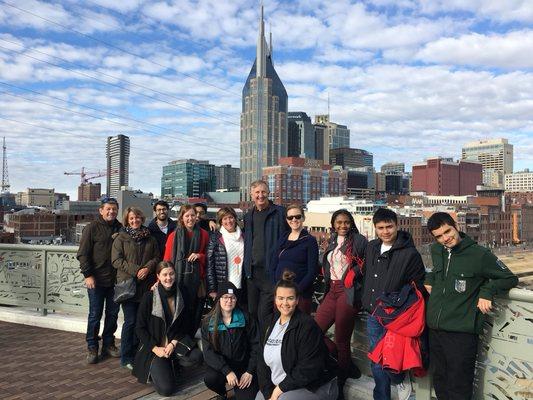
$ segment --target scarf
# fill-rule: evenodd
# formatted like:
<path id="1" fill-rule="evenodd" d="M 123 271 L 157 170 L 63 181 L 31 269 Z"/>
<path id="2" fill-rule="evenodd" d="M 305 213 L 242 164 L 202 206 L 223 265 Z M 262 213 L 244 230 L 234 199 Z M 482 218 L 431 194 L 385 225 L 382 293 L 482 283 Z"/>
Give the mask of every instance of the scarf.
<path id="1" fill-rule="evenodd" d="M 173 297 L 176 298 L 177 288 L 175 282 L 170 289 L 166 289 L 162 284 L 158 284 L 157 287 L 158 292 L 161 299 L 162 306 L 164 313 L 165 321 L 168 329 L 172 323 L 174 316 L 170 309 L 169 303 L 169 298 Z M 175 301 L 175 307 L 177 307 L 176 300 Z"/>
<path id="2" fill-rule="evenodd" d="M 146 238 L 151 234 L 149 229 L 144 226 L 139 227 L 141 228 L 135 229 L 134 229 L 130 227 L 124 227 L 124 229 L 132 238 L 134 240 L 137 242 L 140 242 Z"/>
<path id="3" fill-rule="evenodd" d="M 243 312 L 239 308 L 235 308 L 232 313 L 232 319 L 230 325 L 225 325 L 223 321 L 221 315 L 218 325 L 218 331 L 222 331 L 231 329 L 236 328 L 241 328 L 245 327 L 246 321 Z M 209 322 L 209 331 L 212 332 L 214 331 L 214 317 L 212 317 Z"/>
<path id="4" fill-rule="evenodd" d="M 228 280 L 234 284 L 238 290 L 242 288 L 242 270 L 244 250 L 244 242 L 241 230 L 239 226 L 236 226 L 235 232 L 229 232 L 223 227 L 220 228 L 220 232 L 222 236 L 227 255 L 228 273 Z"/>
<path id="5" fill-rule="evenodd" d="M 178 226 L 175 231 L 175 234 L 172 253 L 172 260 L 175 268 L 176 276 L 176 282 L 179 288 L 185 290 L 190 291 L 190 294 L 194 293 L 196 295 L 200 282 L 200 268 L 199 261 L 192 262 L 188 262 L 187 259 L 191 253 L 198 253 L 200 248 L 200 229 L 197 223 L 193 229 L 192 236 L 189 241 L 186 228 L 182 226 Z"/>

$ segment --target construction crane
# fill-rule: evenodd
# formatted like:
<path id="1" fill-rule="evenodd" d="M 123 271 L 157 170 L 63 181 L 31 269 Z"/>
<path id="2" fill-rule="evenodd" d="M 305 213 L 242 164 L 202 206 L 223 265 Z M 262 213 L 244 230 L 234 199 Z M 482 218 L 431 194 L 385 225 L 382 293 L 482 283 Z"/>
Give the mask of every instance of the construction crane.
<path id="1" fill-rule="evenodd" d="M 81 184 L 88 184 L 90 179 L 91 180 L 97 178 L 106 176 L 108 171 L 89 172 L 85 170 L 85 167 L 82 167 L 80 172 L 76 171 L 70 172 L 64 172 L 65 175 L 79 175 L 81 178 Z M 118 170 L 110 170 L 111 174 L 118 173 Z"/>

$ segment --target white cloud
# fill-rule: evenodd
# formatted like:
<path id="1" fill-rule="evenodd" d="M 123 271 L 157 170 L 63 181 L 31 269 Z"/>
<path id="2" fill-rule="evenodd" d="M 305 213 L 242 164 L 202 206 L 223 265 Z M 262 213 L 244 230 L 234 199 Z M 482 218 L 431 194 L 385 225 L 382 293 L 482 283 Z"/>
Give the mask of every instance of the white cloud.
<path id="1" fill-rule="evenodd" d="M 466 65 L 490 67 L 517 68 L 533 68 L 533 30 L 511 31 L 505 34 L 493 34 L 487 35 L 474 33 L 454 38 L 442 38 L 428 44 L 417 53 L 416 58 L 425 62 Z"/>

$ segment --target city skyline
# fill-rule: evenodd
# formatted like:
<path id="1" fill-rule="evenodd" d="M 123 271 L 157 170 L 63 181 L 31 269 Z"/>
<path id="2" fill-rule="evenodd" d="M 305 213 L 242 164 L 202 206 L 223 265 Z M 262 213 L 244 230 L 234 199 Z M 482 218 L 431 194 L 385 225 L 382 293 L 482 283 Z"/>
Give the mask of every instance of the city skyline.
<path id="1" fill-rule="evenodd" d="M 259 2 L 237 1 L 226 4 L 182 1 L 162 2 L 91 0 L 80 5 L 66 0 L 52 3 L 27 0 L 0 2 L 0 126 L 6 139 L 11 189 L 13 193 L 29 187 L 51 187 L 75 196 L 78 184 L 76 177 L 64 177 L 63 172 L 85 168 L 96 170 L 104 169 L 106 137 L 121 134 L 131 136 L 130 186 L 158 194 L 162 165 L 179 158 L 208 159 L 211 163 L 239 165 L 239 127 L 241 91 L 255 56 Z M 329 95 L 332 121 L 346 125 L 351 132 L 351 146 L 373 152 L 375 169 L 388 161 L 402 161 L 410 171 L 412 164 L 431 156 L 460 158 L 462 146 L 470 141 L 503 137 L 514 145 L 514 171 L 532 167 L 528 158 L 533 152 L 533 61 L 529 58 L 533 47 L 533 7 L 525 2 L 499 2 L 459 5 L 455 3 L 377 0 L 362 2 L 265 2 L 266 32 L 271 24 L 275 67 L 288 92 L 289 111 L 305 111 L 310 117 L 327 112 Z"/>

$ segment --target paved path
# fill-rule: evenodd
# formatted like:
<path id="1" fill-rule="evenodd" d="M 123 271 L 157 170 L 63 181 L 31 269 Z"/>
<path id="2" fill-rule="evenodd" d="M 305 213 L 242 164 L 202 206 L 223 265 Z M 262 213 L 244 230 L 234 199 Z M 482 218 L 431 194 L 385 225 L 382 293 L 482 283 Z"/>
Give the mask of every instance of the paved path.
<path id="1" fill-rule="evenodd" d="M 61 331 L 0 321 L 0 397 L 5 400 L 24 399 L 110 399 L 134 400 L 141 397 L 159 398 L 150 385 L 139 384 L 129 371 L 119 367 L 119 359 L 107 359 L 95 365 L 87 365 L 85 361 L 86 350 L 84 334 Z M 200 368 L 183 375 L 182 387 L 192 386 L 196 387 L 194 399 L 210 399 L 214 393 L 208 391 L 200 384 L 202 373 Z"/>

